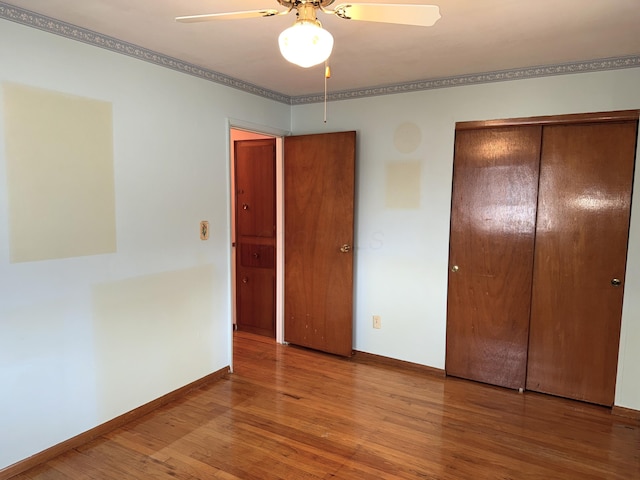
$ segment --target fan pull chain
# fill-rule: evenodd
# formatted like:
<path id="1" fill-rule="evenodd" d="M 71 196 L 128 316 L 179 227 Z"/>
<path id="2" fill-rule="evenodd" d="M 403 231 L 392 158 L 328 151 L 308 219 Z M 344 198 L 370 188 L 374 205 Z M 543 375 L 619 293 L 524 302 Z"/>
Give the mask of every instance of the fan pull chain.
<path id="1" fill-rule="evenodd" d="M 324 123 L 327 123 L 327 81 L 329 77 L 330 79 L 331 73 L 330 68 L 327 61 L 325 61 L 325 65 L 324 86 Z"/>

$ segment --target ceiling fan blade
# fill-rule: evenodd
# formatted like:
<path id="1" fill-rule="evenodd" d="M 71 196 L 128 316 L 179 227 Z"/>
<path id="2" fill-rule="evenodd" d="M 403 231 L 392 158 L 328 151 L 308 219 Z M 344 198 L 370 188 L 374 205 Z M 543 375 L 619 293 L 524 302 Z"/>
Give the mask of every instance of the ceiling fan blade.
<path id="1" fill-rule="evenodd" d="M 176 17 L 176 22 L 187 23 L 206 22 L 216 20 L 229 20 L 262 17 L 267 17 L 290 13 L 287 11 L 279 12 L 278 10 L 270 9 L 262 10 L 254 10 L 222 13 L 185 16 Z"/>
<path id="2" fill-rule="evenodd" d="M 441 17 L 438 6 L 432 5 L 384 4 L 352 3 L 354 4 L 342 4 L 337 6 L 333 12 L 339 17 L 344 19 L 410 25 L 419 26 L 433 26 Z"/>

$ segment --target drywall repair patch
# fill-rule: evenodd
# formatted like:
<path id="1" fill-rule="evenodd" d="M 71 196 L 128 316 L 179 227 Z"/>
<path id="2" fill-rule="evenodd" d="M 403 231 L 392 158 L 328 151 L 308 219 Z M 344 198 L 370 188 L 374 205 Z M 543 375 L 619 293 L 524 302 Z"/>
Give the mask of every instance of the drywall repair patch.
<path id="1" fill-rule="evenodd" d="M 14 263 L 109 253 L 116 252 L 115 201 L 114 184 L 112 107 L 110 103 L 16 84 L 3 83 L 6 155 L 9 210 L 10 261 Z"/>
<path id="2" fill-rule="evenodd" d="M 420 189 L 421 167 L 420 161 L 393 162 L 388 164 L 386 170 L 386 207 L 398 209 L 416 209 L 420 208 Z"/>
<path id="3" fill-rule="evenodd" d="M 418 125 L 410 122 L 406 122 L 397 127 L 394 134 L 394 146 L 400 153 L 404 153 L 406 154 L 414 152 L 420 145 L 422 141 L 422 133 Z"/>
<path id="4" fill-rule="evenodd" d="M 112 418 L 166 392 L 170 391 L 210 372 L 205 369 L 210 366 L 213 310 L 213 292 L 221 286 L 215 284 L 215 273 L 212 264 L 148 275 L 95 285 L 92 289 L 92 302 L 98 408 L 100 418 Z"/>

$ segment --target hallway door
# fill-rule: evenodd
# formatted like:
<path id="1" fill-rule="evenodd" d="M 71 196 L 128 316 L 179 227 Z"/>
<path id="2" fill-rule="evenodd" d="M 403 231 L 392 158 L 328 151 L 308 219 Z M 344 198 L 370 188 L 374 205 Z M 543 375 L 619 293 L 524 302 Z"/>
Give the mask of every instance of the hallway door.
<path id="1" fill-rule="evenodd" d="M 275 338 L 276 286 L 276 177 L 275 173 L 276 151 L 276 138 L 269 139 L 239 140 L 234 142 L 235 168 L 235 207 L 236 216 L 235 227 L 236 249 L 236 324 L 238 329 Z"/>

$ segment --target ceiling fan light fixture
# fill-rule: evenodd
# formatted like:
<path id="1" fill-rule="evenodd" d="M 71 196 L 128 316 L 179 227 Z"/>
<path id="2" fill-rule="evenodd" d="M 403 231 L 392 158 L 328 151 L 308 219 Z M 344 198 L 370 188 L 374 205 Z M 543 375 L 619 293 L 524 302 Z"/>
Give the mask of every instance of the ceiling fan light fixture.
<path id="1" fill-rule="evenodd" d="M 299 19 L 293 25 L 282 32 L 279 37 L 279 45 L 281 53 L 286 60 L 304 68 L 308 68 L 325 62 L 331 54 L 334 42 L 333 37 L 328 31 L 323 29 L 317 20 Z"/>

